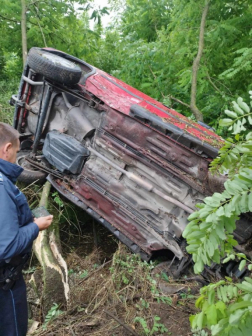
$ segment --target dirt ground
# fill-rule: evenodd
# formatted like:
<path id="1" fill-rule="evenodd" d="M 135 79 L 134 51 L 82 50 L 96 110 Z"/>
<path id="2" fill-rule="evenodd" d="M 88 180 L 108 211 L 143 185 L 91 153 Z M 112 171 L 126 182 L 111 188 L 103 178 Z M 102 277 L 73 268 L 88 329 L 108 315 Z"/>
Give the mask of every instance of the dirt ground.
<path id="1" fill-rule="evenodd" d="M 67 309 L 59 307 L 62 312 L 59 316 L 45 325 L 45 315 L 42 304 L 29 283 L 32 271 L 36 277 L 41 277 L 41 271 L 35 260 L 31 263 L 26 275 L 28 290 L 28 299 L 30 310 L 30 319 L 39 322 L 39 326 L 32 335 L 64 336 L 85 335 L 109 336 L 152 335 L 163 335 L 186 336 L 192 335 L 189 320 L 189 316 L 195 312 L 194 301 L 199 285 L 194 283 L 189 285 L 184 281 L 177 283 L 166 277 L 162 279 L 152 271 L 153 266 L 141 262 L 136 256 L 131 254 L 124 245 L 118 243 L 107 230 L 95 223 L 90 218 L 90 222 L 84 225 L 80 222 L 70 234 L 63 225 L 61 235 L 63 253 L 68 266 L 70 290 L 70 301 Z M 162 291 L 162 284 L 167 284 L 168 290 L 173 294 L 168 294 Z M 172 290 L 173 286 L 178 286 L 178 291 Z"/>

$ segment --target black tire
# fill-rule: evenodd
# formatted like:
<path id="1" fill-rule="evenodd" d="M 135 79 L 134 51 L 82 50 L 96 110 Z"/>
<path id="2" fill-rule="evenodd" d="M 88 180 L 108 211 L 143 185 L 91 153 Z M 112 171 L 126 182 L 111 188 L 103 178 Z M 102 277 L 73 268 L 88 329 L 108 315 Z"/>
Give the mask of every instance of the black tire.
<path id="1" fill-rule="evenodd" d="M 30 184 L 36 181 L 38 182 L 36 183 L 41 183 L 45 181 L 46 177 L 48 174 L 40 170 L 39 170 L 31 165 L 30 166 L 29 162 L 24 158 L 29 155 L 30 151 L 20 151 L 17 155 L 16 164 L 20 166 L 24 169 L 20 176 L 18 177 L 18 181 L 22 182 L 26 184 Z M 40 163 L 49 168 L 50 167 L 49 163 L 45 160 L 42 159 Z"/>
<path id="2" fill-rule="evenodd" d="M 82 73 L 81 68 L 73 62 L 66 59 L 57 55 L 50 53 L 39 48 L 33 48 L 29 50 L 28 61 L 28 65 L 36 72 L 43 75 L 46 78 L 57 82 L 62 84 L 69 85 L 73 85 L 78 83 L 81 77 Z"/>

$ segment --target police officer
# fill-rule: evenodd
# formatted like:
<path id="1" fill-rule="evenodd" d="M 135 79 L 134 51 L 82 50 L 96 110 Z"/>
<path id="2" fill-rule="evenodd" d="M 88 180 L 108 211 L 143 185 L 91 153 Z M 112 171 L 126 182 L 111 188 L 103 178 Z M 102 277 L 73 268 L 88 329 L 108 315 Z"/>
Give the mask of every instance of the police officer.
<path id="1" fill-rule="evenodd" d="M 28 314 L 27 307 L 26 286 L 20 270 L 16 280 L 10 282 L 8 278 L 8 272 L 16 265 L 23 260 L 24 256 L 31 251 L 32 244 L 38 235 L 39 231 L 43 230 L 49 227 L 52 221 L 53 216 L 42 217 L 34 219 L 30 210 L 26 199 L 23 193 L 14 184 L 21 173 L 23 169 L 15 164 L 17 153 L 20 147 L 19 137 L 19 133 L 9 125 L 4 123 L 0 123 L 0 336 L 25 336 L 27 331 Z M 10 283 L 10 287 L 6 281 Z"/>

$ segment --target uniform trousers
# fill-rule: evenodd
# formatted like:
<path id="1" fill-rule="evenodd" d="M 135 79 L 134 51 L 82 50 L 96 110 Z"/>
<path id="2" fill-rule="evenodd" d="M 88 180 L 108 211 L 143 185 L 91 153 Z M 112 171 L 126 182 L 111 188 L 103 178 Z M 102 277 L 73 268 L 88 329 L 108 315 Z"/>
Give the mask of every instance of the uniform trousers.
<path id="1" fill-rule="evenodd" d="M 22 275 L 19 276 L 21 277 L 17 280 L 12 288 L 8 290 L 4 290 L 0 287 L 0 336 L 25 336 L 27 332 L 28 316 L 27 302 L 26 291 L 26 285 Z"/>

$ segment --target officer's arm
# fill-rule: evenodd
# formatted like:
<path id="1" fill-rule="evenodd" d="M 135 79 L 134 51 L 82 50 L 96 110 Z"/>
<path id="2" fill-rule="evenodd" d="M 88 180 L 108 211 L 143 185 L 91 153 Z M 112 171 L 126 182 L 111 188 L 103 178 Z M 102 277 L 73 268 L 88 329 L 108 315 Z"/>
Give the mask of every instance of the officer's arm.
<path id="1" fill-rule="evenodd" d="M 30 223 L 22 227 L 19 227 L 19 223 L 16 205 L 14 201 L 11 198 L 3 185 L 0 185 L 0 260 L 4 260 L 20 254 L 25 251 L 27 247 L 32 244 L 33 240 L 37 237 L 39 231 L 38 226 L 34 223 Z"/>

